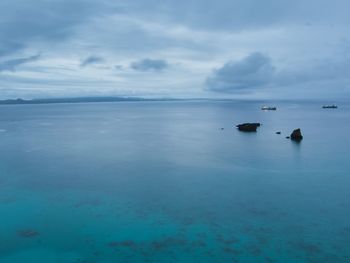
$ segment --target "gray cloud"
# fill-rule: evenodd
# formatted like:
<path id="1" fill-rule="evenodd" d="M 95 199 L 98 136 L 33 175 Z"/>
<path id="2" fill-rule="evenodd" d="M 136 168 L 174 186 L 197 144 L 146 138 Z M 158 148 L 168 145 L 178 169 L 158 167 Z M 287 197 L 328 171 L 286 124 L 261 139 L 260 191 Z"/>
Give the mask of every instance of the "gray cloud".
<path id="1" fill-rule="evenodd" d="M 104 58 L 97 56 L 90 56 L 85 59 L 84 59 L 80 65 L 82 67 L 83 67 L 93 64 L 97 64 L 102 63 L 104 62 Z"/>
<path id="2" fill-rule="evenodd" d="M 16 71 L 17 67 L 18 67 L 24 64 L 38 60 L 40 57 L 40 55 L 36 55 L 32 56 L 23 58 L 7 60 L 2 62 L 0 62 L 0 72 L 5 71 Z"/>
<path id="3" fill-rule="evenodd" d="M 228 93 L 243 92 L 247 90 L 256 88 L 267 84 L 271 81 L 275 72 L 275 68 L 272 66 L 270 58 L 258 52 L 251 54 L 243 59 L 239 61 L 232 61 L 228 62 L 222 67 L 213 71 L 213 73 L 208 77 L 206 81 L 206 85 L 208 89 L 212 91 Z"/>
<path id="4" fill-rule="evenodd" d="M 340 59 L 333 58 L 331 59 L 326 59 L 313 61 L 309 61 L 310 64 L 302 65 L 298 68 L 293 68 L 289 70 L 280 70 L 274 77 L 274 83 L 281 86 L 306 85 L 312 85 L 312 83 L 331 83 L 333 82 L 332 86 L 337 86 L 337 82 L 342 82 L 347 81 L 350 85 L 350 58 L 344 57 Z"/>
<path id="5" fill-rule="evenodd" d="M 305 89 L 313 89 L 319 92 L 325 93 L 325 89 L 329 88 L 329 93 L 336 93 L 340 90 L 344 90 L 350 83 L 350 57 L 343 53 L 343 57 L 334 57 L 326 59 L 320 59 L 308 60 L 306 63 L 298 65 L 298 67 L 292 66 L 286 68 L 274 66 L 269 57 L 258 52 L 254 52 L 240 61 L 232 61 L 228 62 L 218 69 L 215 69 L 212 73 L 206 80 L 206 89 L 211 91 L 225 93 L 241 93 L 254 92 L 258 90 L 269 90 L 279 94 L 292 94 L 291 90 L 292 86 L 300 94 L 304 94 L 311 91 L 306 91 Z M 315 87 L 319 87 L 318 91 Z"/>
<path id="6" fill-rule="evenodd" d="M 220 0 L 216 1 L 208 0 L 180 0 L 176 1 L 166 0 L 161 2 L 158 0 L 146 0 L 130 5 L 133 11 L 140 13 L 151 20 L 161 17 L 168 22 L 173 22 L 185 24 L 191 27 L 203 29 L 232 31 L 262 28 L 270 26 L 280 26 L 288 24 L 316 24 L 321 25 L 341 24 L 348 23 L 350 19 L 347 11 L 350 7 L 349 1 L 345 0 L 334 0 L 336 1 L 325 0 L 321 1 L 317 0 L 297 0 L 293 1 L 285 0 L 267 0 L 263 1 L 249 0 Z M 161 14 L 161 16 L 154 15 Z"/>
<path id="7" fill-rule="evenodd" d="M 169 66 L 167 62 L 167 61 L 159 59 L 147 59 L 149 58 L 145 59 L 131 63 L 131 65 L 130 65 L 132 69 L 140 71 L 161 71 L 165 69 Z"/>
<path id="8" fill-rule="evenodd" d="M 9 41 L 11 40 L 6 40 L 2 39 L 1 41 L 0 39 L 0 56 L 1 56 L 13 53 L 14 52 L 23 48 L 24 48 L 24 45 L 20 43 Z"/>
<path id="9" fill-rule="evenodd" d="M 79 25 L 92 19 L 108 9 L 104 1 L 82 0 L 57 0 L 53 1 L 39 0 L 34 1 L 18 0 L 0 0 L 0 15 L 1 19 L 0 28 L 0 55 L 5 55 L 29 46 L 32 42 L 53 43 L 61 42 L 74 33 L 74 29 Z"/>

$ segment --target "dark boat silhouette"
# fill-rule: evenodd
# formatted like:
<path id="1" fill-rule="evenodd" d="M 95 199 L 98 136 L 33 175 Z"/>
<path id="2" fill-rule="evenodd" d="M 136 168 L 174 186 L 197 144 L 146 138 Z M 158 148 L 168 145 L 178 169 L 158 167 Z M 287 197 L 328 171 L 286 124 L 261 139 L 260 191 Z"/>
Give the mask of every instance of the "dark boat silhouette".
<path id="1" fill-rule="evenodd" d="M 334 109 L 339 108 L 335 105 L 325 105 L 321 107 L 324 109 Z"/>
<path id="2" fill-rule="evenodd" d="M 267 106 L 263 106 L 262 105 L 261 110 L 275 110 L 278 108 L 275 107 Z"/>

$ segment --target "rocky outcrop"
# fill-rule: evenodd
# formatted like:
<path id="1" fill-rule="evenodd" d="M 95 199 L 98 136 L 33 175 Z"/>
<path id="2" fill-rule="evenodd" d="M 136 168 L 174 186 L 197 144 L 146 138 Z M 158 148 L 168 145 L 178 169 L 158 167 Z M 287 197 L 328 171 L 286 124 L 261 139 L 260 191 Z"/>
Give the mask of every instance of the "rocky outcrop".
<path id="1" fill-rule="evenodd" d="M 304 138 L 303 137 L 301 133 L 301 130 L 299 129 L 295 129 L 290 136 L 290 139 L 296 141 L 300 141 Z"/>
<path id="2" fill-rule="evenodd" d="M 244 124 L 240 124 L 235 127 L 237 127 L 239 131 L 248 132 L 256 132 L 258 127 L 262 126 L 261 125 L 260 123 L 242 123 Z"/>

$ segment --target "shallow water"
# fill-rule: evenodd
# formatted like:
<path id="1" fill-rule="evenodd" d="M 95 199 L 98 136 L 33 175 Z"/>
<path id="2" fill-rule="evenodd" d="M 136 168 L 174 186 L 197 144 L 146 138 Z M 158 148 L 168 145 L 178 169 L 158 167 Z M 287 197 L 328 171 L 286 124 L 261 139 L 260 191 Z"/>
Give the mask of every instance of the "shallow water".
<path id="1" fill-rule="evenodd" d="M 260 110 L 261 103 L 255 102 L 139 102 L 0 106 L 0 263 L 43 262 L 47 263 L 180 262 L 350 262 L 350 165 L 348 152 L 350 148 L 350 105 L 343 102 L 337 110 L 322 110 L 319 103 L 275 103 L 279 110 L 265 112 Z M 238 132 L 233 125 L 247 121 L 264 123 L 257 133 L 250 134 Z M 305 139 L 299 144 L 286 139 L 292 130 L 301 127 Z"/>

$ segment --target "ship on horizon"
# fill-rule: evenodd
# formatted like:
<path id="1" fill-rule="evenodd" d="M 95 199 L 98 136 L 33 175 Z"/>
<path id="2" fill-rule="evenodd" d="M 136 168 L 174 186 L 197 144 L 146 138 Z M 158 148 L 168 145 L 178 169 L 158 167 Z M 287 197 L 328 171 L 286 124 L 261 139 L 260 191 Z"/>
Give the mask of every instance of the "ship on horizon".
<path id="1" fill-rule="evenodd" d="M 339 107 L 337 106 L 333 104 L 334 105 L 325 105 L 321 107 L 324 109 L 335 109 Z"/>
<path id="2" fill-rule="evenodd" d="M 267 106 L 263 106 L 262 105 L 261 110 L 277 110 L 277 108 L 275 107 Z"/>

